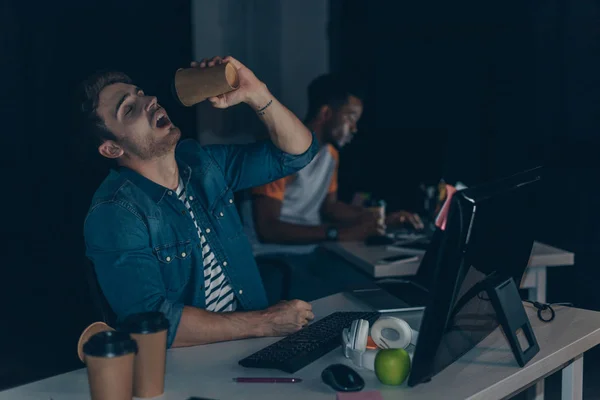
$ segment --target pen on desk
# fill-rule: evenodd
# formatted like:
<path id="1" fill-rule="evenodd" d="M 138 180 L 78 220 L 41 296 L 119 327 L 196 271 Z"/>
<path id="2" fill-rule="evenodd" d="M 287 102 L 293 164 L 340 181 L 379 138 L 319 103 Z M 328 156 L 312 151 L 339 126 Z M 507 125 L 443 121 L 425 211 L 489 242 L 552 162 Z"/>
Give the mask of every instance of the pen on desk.
<path id="1" fill-rule="evenodd" d="M 298 383 L 302 382 L 302 379 L 296 378 L 272 378 L 266 377 L 262 378 L 252 377 L 240 377 L 236 378 L 233 378 L 234 381 L 240 383 Z"/>

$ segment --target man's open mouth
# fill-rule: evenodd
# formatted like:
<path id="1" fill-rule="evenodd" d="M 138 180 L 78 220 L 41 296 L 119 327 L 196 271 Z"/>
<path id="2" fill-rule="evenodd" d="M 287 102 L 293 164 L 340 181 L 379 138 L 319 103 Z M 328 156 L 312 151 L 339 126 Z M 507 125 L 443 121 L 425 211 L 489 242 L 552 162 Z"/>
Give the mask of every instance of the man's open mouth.
<path id="1" fill-rule="evenodd" d="M 158 128 L 165 128 L 171 125 L 171 122 L 163 108 L 159 108 L 159 109 L 155 111 L 153 118 L 155 122 L 155 126 Z"/>
<path id="2" fill-rule="evenodd" d="M 171 123 L 169 119 L 166 115 L 163 115 L 158 118 L 156 125 L 159 128 L 163 128 L 171 124 Z"/>

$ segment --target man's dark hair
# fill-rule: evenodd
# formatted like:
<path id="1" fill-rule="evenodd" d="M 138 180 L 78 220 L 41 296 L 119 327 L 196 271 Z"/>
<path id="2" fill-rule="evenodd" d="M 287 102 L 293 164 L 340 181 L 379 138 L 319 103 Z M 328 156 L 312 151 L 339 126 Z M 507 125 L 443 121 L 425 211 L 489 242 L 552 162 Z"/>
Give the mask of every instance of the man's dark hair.
<path id="1" fill-rule="evenodd" d="M 306 117 L 306 122 L 316 117 L 322 106 L 327 105 L 336 110 L 348 102 L 348 100 L 351 95 L 362 99 L 359 89 L 350 85 L 348 81 L 343 79 L 339 76 L 332 74 L 326 74 L 318 77 L 311 82 L 308 87 L 308 109 Z"/>
<path id="2" fill-rule="evenodd" d="M 77 100 L 81 114 L 81 127 L 86 138 L 93 146 L 97 147 L 107 140 L 116 140 L 115 136 L 107 127 L 105 123 L 100 117 L 97 112 L 99 101 L 99 93 L 106 87 L 115 83 L 121 83 L 132 84 L 132 80 L 124 73 L 116 71 L 102 71 L 94 74 L 81 83 L 77 96 Z"/>

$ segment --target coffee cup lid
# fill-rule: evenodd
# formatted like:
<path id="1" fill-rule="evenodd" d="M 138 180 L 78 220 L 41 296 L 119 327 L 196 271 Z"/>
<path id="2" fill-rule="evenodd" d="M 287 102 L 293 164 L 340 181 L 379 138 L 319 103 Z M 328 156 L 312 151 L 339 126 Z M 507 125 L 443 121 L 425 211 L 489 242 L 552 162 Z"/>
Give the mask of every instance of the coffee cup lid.
<path id="1" fill-rule="evenodd" d="M 115 331 L 104 331 L 94 335 L 87 341 L 83 347 L 84 353 L 89 356 L 112 358 L 122 356 L 131 353 L 137 353 L 137 344 L 127 333 Z"/>
<path id="2" fill-rule="evenodd" d="M 115 330 L 106 324 L 106 323 L 98 321 L 93 323 L 86 328 L 82 333 L 78 341 L 77 347 L 77 351 L 79 359 L 83 362 L 84 362 L 85 355 L 84 357 L 83 347 L 91 337 L 97 333 L 105 331 L 111 331 Z"/>
<path id="3" fill-rule="evenodd" d="M 124 319 L 124 320 L 120 325 L 120 330 L 130 333 L 141 334 L 147 334 L 159 332 L 169 328 L 169 323 L 165 316 L 162 312 L 145 312 L 141 313 L 133 314 Z"/>

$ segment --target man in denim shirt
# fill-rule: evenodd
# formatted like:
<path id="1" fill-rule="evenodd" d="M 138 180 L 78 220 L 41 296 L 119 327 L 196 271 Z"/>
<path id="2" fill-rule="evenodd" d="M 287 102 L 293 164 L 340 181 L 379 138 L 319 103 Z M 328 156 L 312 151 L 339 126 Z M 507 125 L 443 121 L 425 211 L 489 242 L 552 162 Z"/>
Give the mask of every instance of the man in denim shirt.
<path id="1" fill-rule="evenodd" d="M 296 300 L 269 307 L 259 273 L 233 201 L 233 192 L 267 183 L 298 171 L 310 162 L 318 150 L 316 142 L 303 123 L 272 96 L 264 84 L 247 68 L 234 58 L 216 58 L 191 65 L 202 69 L 228 60 L 237 68 L 240 84 L 238 90 L 208 100 L 217 108 L 226 108 L 243 102 L 253 107 L 268 129 L 271 140 L 243 146 L 202 146 L 188 139 L 177 144 L 181 132 L 171 122 L 155 97 L 146 95 L 122 73 L 108 73 L 96 75 L 83 84 L 84 99 L 82 109 L 90 132 L 97 141 L 98 152 L 105 157 L 116 160 L 118 167 L 110 172 L 95 194 L 84 225 L 87 255 L 93 263 L 102 291 L 119 320 L 135 312 L 162 311 L 169 320 L 168 346 L 186 346 L 258 336 L 278 336 L 295 332 L 314 318 L 309 304 Z"/>

